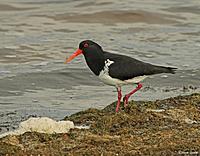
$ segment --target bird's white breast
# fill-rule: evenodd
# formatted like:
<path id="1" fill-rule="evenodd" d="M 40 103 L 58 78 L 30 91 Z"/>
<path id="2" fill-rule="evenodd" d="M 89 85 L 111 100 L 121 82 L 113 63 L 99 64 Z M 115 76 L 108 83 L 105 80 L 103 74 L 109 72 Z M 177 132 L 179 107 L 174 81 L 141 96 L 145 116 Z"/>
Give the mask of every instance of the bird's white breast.
<path id="1" fill-rule="evenodd" d="M 130 84 L 138 83 L 146 78 L 148 76 L 142 76 L 134 77 L 134 78 L 122 81 L 122 80 L 116 78 L 112 78 L 109 74 L 109 66 L 114 63 L 114 61 L 107 59 L 105 62 L 105 64 L 104 69 L 100 72 L 99 76 L 100 80 L 106 84 L 114 86 L 120 86 Z"/>

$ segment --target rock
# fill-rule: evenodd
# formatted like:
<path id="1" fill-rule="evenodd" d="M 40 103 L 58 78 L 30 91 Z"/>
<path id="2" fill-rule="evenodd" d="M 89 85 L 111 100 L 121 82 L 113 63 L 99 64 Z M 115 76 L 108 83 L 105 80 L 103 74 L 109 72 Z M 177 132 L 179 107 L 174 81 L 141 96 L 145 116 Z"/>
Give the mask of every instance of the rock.
<path id="1" fill-rule="evenodd" d="M 47 117 L 32 117 L 27 120 L 22 122 L 21 122 L 18 129 L 11 132 L 3 133 L 5 134 L 0 135 L 0 138 L 9 135 L 20 135 L 26 132 L 35 132 L 51 134 L 56 133 L 67 133 L 70 129 L 74 128 L 74 123 L 71 121 L 56 121 Z"/>

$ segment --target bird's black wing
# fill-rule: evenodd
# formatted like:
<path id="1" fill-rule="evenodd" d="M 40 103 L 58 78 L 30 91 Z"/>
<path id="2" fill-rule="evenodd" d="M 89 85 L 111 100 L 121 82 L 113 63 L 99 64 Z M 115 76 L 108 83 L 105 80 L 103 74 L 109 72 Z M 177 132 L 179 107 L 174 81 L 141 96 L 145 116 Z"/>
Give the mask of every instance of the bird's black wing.
<path id="1" fill-rule="evenodd" d="M 149 75 L 163 73 L 174 73 L 174 70 L 177 68 L 166 67 L 153 65 L 149 63 L 146 63 L 130 57 L 122 55 L 110 53 L 104 51 L 104 55 L 105 59 L 108 59 L 115 62 L 109 66 L 109 75 L 114 78 L 116 78 L 122 80 L 126 80 L 139 76 Z"/>

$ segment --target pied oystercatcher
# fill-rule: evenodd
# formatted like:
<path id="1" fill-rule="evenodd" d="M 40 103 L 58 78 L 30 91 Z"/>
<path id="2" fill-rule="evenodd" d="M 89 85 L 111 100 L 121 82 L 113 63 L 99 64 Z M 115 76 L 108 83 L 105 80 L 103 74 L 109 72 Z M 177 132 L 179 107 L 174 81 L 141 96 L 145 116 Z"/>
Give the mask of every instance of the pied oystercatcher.
<path id="1" fill-rule="evenodd" d="M 130 57 L 123 55 L 122 55 L 111 53 L 104 51 L 100 45 L 90 40 L 84 40 L 86 41 L 82 41 L 79 45 L 79 47 L 68 59 L 67 58 L 65 63 L 69 62 L 77 56 L 81 54 L 83 54 L 85 58 L 87 64 L 93 73 L 97 76 L 106 84 L 114 86 L 117 88 L 118 96 L 118 101 L 116 107 L 116 112 L 118 112 L 120 106 L 120 102 L 122 97 L 121 88 L 121 86 L 129 84 L 137 84 L 137 87 L 129 93 L 125 95 L 123 99 L 124 103 L 124 107 L 126 107 L 127 106 L 129 97 L 141 88 L 142 88 L 142 84 L 140 82 L 146 78 L 149 75 L 164 73 L 170 73 L 174 74 L 176 68 L 153 65 L 149 63 L 146 63 Z"/>

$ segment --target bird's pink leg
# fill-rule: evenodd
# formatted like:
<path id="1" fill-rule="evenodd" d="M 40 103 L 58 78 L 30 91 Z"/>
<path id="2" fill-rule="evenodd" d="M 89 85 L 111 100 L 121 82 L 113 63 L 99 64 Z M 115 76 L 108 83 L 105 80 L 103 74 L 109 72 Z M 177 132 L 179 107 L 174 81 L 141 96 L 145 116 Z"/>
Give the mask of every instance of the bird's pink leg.
<path id="1" fill-rule="evenodd" d="M 138 83 L 138 86 L 132 91 L 128 94 L 125 95 L 123 99 L 124 103 L 124 107 L 126 107 L 127 106 L 129 97 L 137 91 L 142 88 L 142 84 L 140 83 Z"/>
<path id="2" fill-rule="evenodd" d="M 118 101 L 116 107 L 116 112 L 118 112 L 120 106 L 122 95 L 121 91 L 121 87 L 117 87 L 118 97 Z"/>

